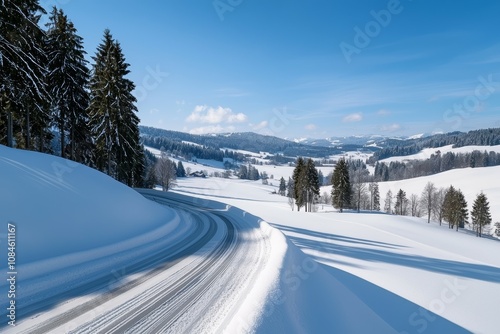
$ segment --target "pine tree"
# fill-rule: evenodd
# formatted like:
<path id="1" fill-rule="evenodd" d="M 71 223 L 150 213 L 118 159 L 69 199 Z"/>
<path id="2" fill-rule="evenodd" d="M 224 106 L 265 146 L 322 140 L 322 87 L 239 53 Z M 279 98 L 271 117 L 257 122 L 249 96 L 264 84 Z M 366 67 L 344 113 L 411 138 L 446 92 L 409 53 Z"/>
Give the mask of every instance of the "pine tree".
<path id="1" fill-rule="evenodd" d="M 285 196 L 287 188 L 286 185 L 285 179 L 282 177 L 281 176 L 279 188 L 278 192 L 280 194 L 278 195 Z"/>
<path id="2" fill-rule="evenodd" d="M 293 172 L 294 192 L 294 196 L 295 202 L 297 206 L 298 211 L 300 211 L 300 208 L 305 205 L 306 201 L 306 196 L 305 191 L 306 187 L 305 180 L 304 176 L 306 172 L 306 166 L 303 158 L 299 157 L 296 162 L 296 166 Z"/>
<path id="3" fill-rule="evenodd" d="M 343 209 L 349 207 L 351 198 L 351 187 L 349 175 L 349 168 L 347 163 L 344 159 L 340 159 L 337 163 L 333 173 L 332 180 L 332 202 L 333 206 L 343 212 Z"/>
<path id="4" fill-rule="evenodd" d="M 473 208 L 471 212 L 471 219 L 473 227 L 476 232 L 476 236 L 481 237 L 482 235 L 483 227 L 487 225 L 491 224 L 492 220 L 490 212 L 489 203 L 485 194 L 482 191 L 477 197 L 473 204 Z"/>
<path id="5" fill-rule="evenodd" d="M 240 165 L 239 174 L 239 178 L 242 179 L 248 179 L 248 170 L 246 166 L 244 165 Z"/>
<path id="6" fill-rule="evenodd" d="M 177 177 L 186 177 L 186 173 L 184 167 L 182 163 L 183 162 L 179 160 L 177 166 Z"/>
<path id="7" fill-rule="evenodd" d="M 370 210 L 380 211 L 380 196 L 378 183 L 374 182 L 373 182 L 369 184 L 370 198 Z"/>
<path id="8" fill-rule="evenodd" d="M 88 125 L 89 119 L 88 115 L 89 97 L 88 91 L 89 77 L 89 72 L 85 58 L 85 52 L 83 48 L 83 39 L 76 34 L 76 30 L 73 24 L 67 17 L 62 10 L 57 10 L 54 6 L 49 19 L 46 48 L 48 59 L 48 90 L 51 96 L 54 124 L 59 130 L 61 149 L 60 155 L 65 158 L 68 153 L 70 159 L 89 164 L 92 163 L 92 153 L 93 149 L 90 129 Z M 66 141 L 70 142 L 67 148 Z"/>
<path id="9" fill-rule="evenodd" d="M 41 16 L 45 12 L 37 0 L 18 1 L 14 0 L 3 0 L 0 7 L 0 143 L 12 146 L 15 137 L 17 147 L 30 149 L 35 148 L 46 152 L 51 139 L 50 130 L 50 117 L 47 106 L 48 95 L 46 89 L 46 58 L 43 49 L 45 34 L 38 24 Z"/>
<path id="10" fill-rule="evenodd" d="M 319 196 L 320 192 L 320 183 L 319 179 L 318 172 L 312 159 L 307 159 L 305 171 L 303 177 L 305 178 L 304 183 L 305 183 L 306 201 L 306 211 L 312 212 L 312 206 L 315 200 Z"/>
<path id="11" fill-rule="evenodd" d="M 449 186 L 451 187 L 446 191 L 444 198 L 442 210 L 443 210 L 442 216 L 449 224 L 449 228 L 454 229 L 452 228 L 456 227 L 457 232 L 459 227 L 463 227 L 468 218 L 467 203 L 463 194 L 460 190 L 456 190 L 453 186 Z"/>
<path id="12" fill-rule="evenodd" d="M 129 72 L 120 44 L 113 39 L 110 32 L 106 29 L 103 41 L 98 47 L 97 53 L 93 58 L 94 62 L 93 71 L 90 83 L 91 97 L 89 110 L 92 129 L 96 144 L 96 162 L 97 168 L 120 181 L 129 185 L 141 183 L 142 173 L 138 173 L 144 170 L 143 151 L 139 141 L 139 119 L 135 113 L 137 109 L 135 105 L 136 100 L 132 93 L 135 87 L 133 83 L 125 77 Z"/>

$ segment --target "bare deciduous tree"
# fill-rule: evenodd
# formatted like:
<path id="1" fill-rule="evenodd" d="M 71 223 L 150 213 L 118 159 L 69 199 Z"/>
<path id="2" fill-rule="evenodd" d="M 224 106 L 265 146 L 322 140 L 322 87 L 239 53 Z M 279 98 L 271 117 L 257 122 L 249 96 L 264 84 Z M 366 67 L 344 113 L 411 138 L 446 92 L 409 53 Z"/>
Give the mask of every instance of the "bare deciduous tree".
<path id="1" fill-rule="evenodd" d="M 421 213 L 420 207 L 420 203 L 418 195 L 414 194 L 411 194 L 409 201 L 411 211 L 411 215 L 414 217 L 420 217 Z"/>
<path id="2" fill-rule="evenodd" d="M 161 156 L 163 157 L 159 158 L 155 166 L 155 174 L 158 181 L 162 187 L 163 191 L 167 191 L 173 187 L 176 183 L 176 175 L 177 173 L 175 163 L 173 162 L 165 156 Z"/>
<path id="3" fill-rule="evenodd" d="M 428 223 L 430 223 L 431 214 L 433 210 L 433 201 L 435 197 L 435 194 L 437 190 L 433 183 L 432 182 L 428 182 L 425 187 L 422 194 L 421 199 L 421 205 L 423 209 L 427 212 Z"/>

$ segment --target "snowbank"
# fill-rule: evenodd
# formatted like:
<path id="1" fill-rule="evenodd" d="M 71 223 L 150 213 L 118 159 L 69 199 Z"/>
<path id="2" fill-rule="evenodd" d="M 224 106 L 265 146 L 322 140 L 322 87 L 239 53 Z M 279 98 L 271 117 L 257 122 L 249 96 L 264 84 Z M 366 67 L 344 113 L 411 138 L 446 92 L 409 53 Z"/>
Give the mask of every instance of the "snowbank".
<path id="1" fill-rule="evenodd" d="M 177 237 L 189 232 L 190 224 L 179 224 L 179 217 L 176 212 L 146 199 L 134 190 L 95 170 L 74 162 L 54 156 L 0 146 L 0 200 L 1 244 L 5 245 L 8 225 L 15 226 L 15 256 L 12 267 L 7 268 L 7 252 L 0 266 L 1 273 L 14 272 L 17 289 L 10 299 L 2 298 L 0 315 L 5 319 L 7 303 L 15 301 L 19 315 L 43 305 L 46 310 L 60 301 L 58 294 L 68 293 L 72 296 L 80 296 L 79 288 L 91 281 L 118 271 L 127 264 L 136 263 L 151 253 L 156 252 Z M 7 280 L 0 281 L 0 290 L 7 295 Z M 2 320 L 1 327 L 7 323 Z"/>
<path id="2" fill-rule="evenodd" d="M 33 152 L 8 148 L 0 145 L 0 208 L 2 223 L 12 222 L 17 225 L 19 242 L 18 255 L 18 266 L 40 260 L 98 248 L 129 239 L 158 228 L 176 217 L 174 212 L 146 199 L 135 191 L 102 173 L 80 164 L 54 156 Z M 4 225 L 2 232 L 6 232 Z"/>

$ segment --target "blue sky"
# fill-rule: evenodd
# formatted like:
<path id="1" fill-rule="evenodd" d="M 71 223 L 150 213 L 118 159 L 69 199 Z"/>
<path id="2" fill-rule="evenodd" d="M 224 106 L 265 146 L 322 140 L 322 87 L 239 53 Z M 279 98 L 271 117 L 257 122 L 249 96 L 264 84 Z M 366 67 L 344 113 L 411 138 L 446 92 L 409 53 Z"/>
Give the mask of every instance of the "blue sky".
<path id="1" fill-rule="evenodd" d="M 500 1 L 405 0 L 375 1 L 329 0 L 306 1 L 212 0 L 194 1 L 40 0 L 41 5 L 48 8 L 54 5 L 64 10 L 83 37 L 89 57 L 93 55 L 106 27 L 122 45 L 131 70 L 130 79 L 136 82 L 140 124 L 193 133 L 251 131 L 286 138 L 308 137 L 317 138 L 336 136 L 378 134 L 399 136 L 426 133 L 458 131 L 500 126 Z"/>

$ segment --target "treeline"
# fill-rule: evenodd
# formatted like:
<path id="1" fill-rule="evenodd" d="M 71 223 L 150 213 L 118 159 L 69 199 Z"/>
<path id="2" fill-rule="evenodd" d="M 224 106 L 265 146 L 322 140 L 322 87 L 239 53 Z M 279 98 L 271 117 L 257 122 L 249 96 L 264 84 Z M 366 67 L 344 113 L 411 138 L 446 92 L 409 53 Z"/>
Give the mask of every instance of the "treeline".
<path id="1" fill-rule="evenodd" d="M 283 156 L 295 157 L 300 156 L 307 156 L 321 158 L 331 155 L 338 154 L 347 148 L 340 149 L 332 147 L 327 147 L 306 145 L 272 136 L 263 135 L 250 132 L 206 135 L 195 135 L 174 131 L 159 129 L 150 127 L 140 126 L 142 136 L 159 137 L 167 138 L 179 142 L 186 141 L 198 144 L 208 148 L 216 149 L 227 148 L 237 150 L 244 150 L 254 152 L 260 152 L 279 153 Z M 362 146 L 349 146 L 349 149 L 356 150 Z"/>
<path id="2" fill-rule="evenodd" d="M 50 14 L 45 30 L 39 26 L 40 19 L 46 13 L 37 0 L 16 1 L 4 0 L 0 8 L 0 144 L 25 149 L 56 154 L 101 170 L 116 179 L 131 186 L 141 186 L 143 182 L 145 161 L 142 146 L 140 146 L 136 100 L 132 93 L 135 84 L 126 78 L 129 73 L 129 65 L 126 61 L 119 42 L 114 39 L 108 29 L 104 33 L 104 37 L 95 54 L 90 71 L 83 46 L 83 40 L 77 33 L 77 29 L 63 11 L 54 7 Z M 58 136 L 58 152 L 53 152 L 52 143 L 54 135 Z"/>
<path id="3" fill-rule="evenodd" d="M 452 186 L 448 188 L 437 188 L 432 182 L 428 182 L 425 186 L 420 196 L 412 193 L 409 197 L 402 188 L 394 195 L 390 189 L 385 196 L 384 212 L 391 214 L 419 217 L 426 216 L 428 224 L 433 219 L 441 224 L 447 221 L 449 229 L 458 229 L 468 226 L 475 232 L 478 237 L 482 236 L 486 227 L 492 223 L 492 218 L 490 212 L 489 203 L 486 195 L 482 192 L 477 196 L 473 204 L 472 210 L 468 212 L 468 204 L 462 191 Z M 500 229 L 496 222 L 494 235 L 500 236 Z"/>
<path id="4" fill-rule="evenodd" d="M 475 150 L 469 153 L 458 153 L 448 152 L 442 155 L 439 151 L 435 154 L 432 154 L 430 158 L 426 160 L 414 160 L 403 162 L 392 162 L 388 163 L 382 162 L 376 162 L 373 178 L 376 182 L 385 181 L 393 181 L 431 175 L 450 170 L 459 168 L 476 167 L 487 167 L 500 165 L 500 153 Z"/>
<path id="5" fill-rule="evenodd" d="M 165 151 L 172 155 L 181 157 L 187 160 L 192 160 L 193 158 L 204 159 L 208 159 L 218 161 L 223 161 L 225 157 L 232 159 L 235 161 L 243 161 L 245 157 L 242 154 L 227 150 L 223 151 L 222 150 L 203 146 L 180 142 L 175 140 L 159 136 L 147 136 L 143 135 L 142 138 L 143 145 Z"/>
<path id="6" fill-rule="evenodd" d="M 455 132 L 444 134 L 440 134 L 422 138 L 402 141 L 400 140 L 386 140 L 385 144 L 386 147 L 374 153 L 368 162 L 372 165 L 377 161 L 396 156 L 406 156 L 418 153 L 425 148 L 437 148 L 449 145 L 453 145 L 453 147 L 461 147 L 474 145 L 483 146 L 489 146 L 500 145 L 500 128 L 490 128 L 470 131 L 466 133 L 460 132 Z"/>

